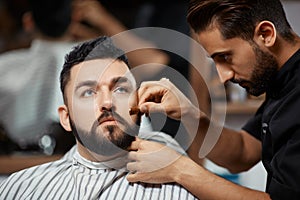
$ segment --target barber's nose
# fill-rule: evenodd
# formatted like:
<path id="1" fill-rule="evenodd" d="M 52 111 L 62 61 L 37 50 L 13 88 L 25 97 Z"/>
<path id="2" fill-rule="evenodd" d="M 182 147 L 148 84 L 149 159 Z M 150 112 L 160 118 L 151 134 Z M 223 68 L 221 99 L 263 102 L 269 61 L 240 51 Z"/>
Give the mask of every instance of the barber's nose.
<path id="1" fill-rule="evenodd" d="M 217 66 L 219 65 L 216 66 L 219 77 L 221 82 L 224 83 L 225 83 L 233 78 L 234 78 L 234 72 L 230 67 L 224 66 Z"/>

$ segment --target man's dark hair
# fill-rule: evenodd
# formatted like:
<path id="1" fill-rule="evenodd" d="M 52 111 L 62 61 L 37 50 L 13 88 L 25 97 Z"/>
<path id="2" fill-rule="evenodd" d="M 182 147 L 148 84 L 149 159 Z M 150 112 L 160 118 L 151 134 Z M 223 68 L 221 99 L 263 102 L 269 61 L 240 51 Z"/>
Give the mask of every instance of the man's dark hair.
<path id="1" fill-rule="evenodd" d="M 33 16 L 34 21 L 38 29 L 45 35 L 51 37 L 59 37 L 63 35 L 67 30 L 71 22 L 71 6 L 72 0 L 29 0 L 30 8 L 31 11 Z"/>
<path id="2" fill-rule="evenodd" d="M 279 0 L 191 0 L 189 6 L 187 19 L 190 25 L 197 34 L 208 29 L 215 27 L 219 29 L 224 39 L 230 39 L 236 37 L 238 37 L 251 42 L 253 39 L 255 28 L 258 23 L 265 20 L 272 22 L 278 32 L 278 34 L 286 40 L 292 42 L 294 38 L 291 27 L 287 20 L 286 16 L 281 3 Z"/>
<path id="3" fill-rule="evenodd" d="M 113 44 L 112 39 L 106 36 L 102 36 L 104 37 L 98 37 L 98 38 L 87 41 L 84 42 L 74 47 L 72 51 L 68 54 L 65 57 L 65 62 L 63 66 L 63 68 L 60 75 L 60 85 L 61 89 L 64 99 L 65 103 L 67 103 L 67 100 L 65 94 L 65 88 L 67 84 L 70 80 L 70 76 L 71 68 L 75 65 L 87 60 L 104 59 L 108 58 L 117 59 L 122 61 L 126 63 L 129 68 L 129 65 L 127 57 L 124 51 L 118 48 Z"/>

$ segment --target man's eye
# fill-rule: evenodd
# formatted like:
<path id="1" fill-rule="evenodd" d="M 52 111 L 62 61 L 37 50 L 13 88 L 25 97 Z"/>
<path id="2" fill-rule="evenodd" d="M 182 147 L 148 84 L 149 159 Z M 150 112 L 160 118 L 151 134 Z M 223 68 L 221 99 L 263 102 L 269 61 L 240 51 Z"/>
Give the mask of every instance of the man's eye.
<path id="1" fill-rule="evenodd" d="M 84 91 L 83 91 L 81 95 L 83 97 L 90 97 L 94 95 L 95 94 L 97 93 L 93 90 L 91 89 L 89 89 Z"/>
<path id="2" fill-rule="evenodd" d="M 128 93 L 129 89 L 128 91 L 128 88 L 124 87 L 118 87 L 116 88 L 115 88 L 114 92 L 119 93 Z"/>

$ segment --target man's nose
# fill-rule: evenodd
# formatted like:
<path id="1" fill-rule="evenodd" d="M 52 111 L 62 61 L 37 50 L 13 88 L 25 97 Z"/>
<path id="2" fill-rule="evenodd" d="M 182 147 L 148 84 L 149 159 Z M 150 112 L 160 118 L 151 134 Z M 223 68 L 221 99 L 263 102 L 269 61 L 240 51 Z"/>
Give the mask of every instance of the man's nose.
<path id="1" fill-rule="evenodd" d="M 107 110 L 112 110 L 113 104 L 113 97 L 111 93 L 109 92 L 103 92 L 103 94 L 102 92 L 100 96 L 99 94 L 98 101 L 98 106 L 100 110 L 100 111 Z"/>
<path id="2" fill-rule="evenodd" d="M 234 78 L 234 71 L 230 68 L 226 66 L 217 66 L 219 65 L 216 66 L 219 77 L 221 82 L 224 83 L 225 83 L 233 78 Z"/>

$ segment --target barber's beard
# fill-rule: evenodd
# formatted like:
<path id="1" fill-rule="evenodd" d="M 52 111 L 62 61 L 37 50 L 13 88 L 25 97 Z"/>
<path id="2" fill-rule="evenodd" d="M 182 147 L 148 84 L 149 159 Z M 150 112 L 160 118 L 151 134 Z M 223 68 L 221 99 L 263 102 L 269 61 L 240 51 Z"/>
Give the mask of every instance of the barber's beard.
<path id="1" fill-rule="evenodd" d="M 233 83 L 240 83 L 242 84 L 244 82 L 249 86 L 245 87 L 245 88 L 248 93 L 255 96 L 258 96 L 262 94 L 266 91 L 270 84 L 270 83 L 275 76 L 279 68 L 279 66 L 274 56 L 268 53 L 263 51 L 255 44 L 253 44 L 253 49 L 255 53 L 256 57 L 256 62 L 253 70 L 251 76 L 250 80 L 232 80 Z"/>
<path id="2" fill-rule="evenodd" d="M 135 139 L 135 136 L 138 135 L 140 120 L 137 121 L 135 125 L 131 125 L 127 122 L 120 116 L 116 113 L 112 113 L 109 111 L 105 111 L 93 124 L 90 131 L 85 130 L 74 123 L 75 122 L 70 118 L 73 133 L 79 142 L 88 149 L 93 152 L 99 155 L 108 156 L 112 156 L 117 154 L 125 150 L 126 152 L 128 148 Z M 122 129 L 117 125 L 108 125 L 103 127 L 99 127 L 99 122 L 100 118 L 109 116 L 113 116 L 116 121 L 117 119 L 117 124 L 123 125 Z M 140 119 L 140 117 L 137 118 Z"/>

